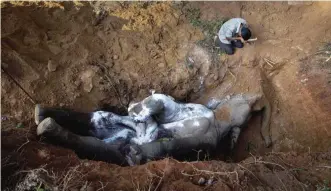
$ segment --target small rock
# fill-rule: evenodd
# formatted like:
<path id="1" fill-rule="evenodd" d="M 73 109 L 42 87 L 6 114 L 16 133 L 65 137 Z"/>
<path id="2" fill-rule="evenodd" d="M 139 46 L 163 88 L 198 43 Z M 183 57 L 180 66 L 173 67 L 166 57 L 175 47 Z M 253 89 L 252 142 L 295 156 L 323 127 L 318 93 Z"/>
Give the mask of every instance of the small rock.
<path id="1" fill-rule="evenodd" d="M 99 89 L 101 91 L 105 91 L 105 87 L 104 86 L 100 86 Z"/>
<path id="2" fill-rule="evenodd" d="M 75 93 L 77 94 L 74 94 L 73 98 L 75 99 L 82 96 L 81 95 L 80 93 Z"/>
<path id="3" fill-rule="evenodd" d="M 81 81 L 77 80 L 75 82 L 74 80 L 74 84 L 76 85 L 77 88 L 81 83 Z"/>
<path id="4" fill-rule="evenodd" d="M 62 47 L 64 49 L 68 49 L 70 46 L 70 44 L 63 44 Z"/>
<path id="5" fill-rule="evenodd" d="M 206 182 L 205 178 L 201 177 L 198 181 L 198 184 L 201 185 L 205 184 L 205 180 Z"/>
<path id="6" fill-rule="evenodd" d="M 81 76 L 81 79 L 83 83 L 83 89 L 87 92 L 91 92 L 91 91 L 93 88 L 93 82 L 92 80 L 95 74 L 93 70 L 87 70 L 89 71 L 85 71 Z"/>
<path id="7" fill-rule="evenodd" d="M 49 59 L 48 63 L 47 67 L 48 65 L 48 69 L 51 73 L 52 72 L 56 71 L 57 65 L 56 65 L 50 60 Z"/>
<path id="8" fill-rule="evenodd" d="M 308 81 L 308 78 L 306 78 L 301 80 L 300 79 L 301 83 L 304 83 Z"/>
<path id="9" fill-rule="evenodd" d="M 22 119 L 23 113 L 23 111 L 17 111 L 17 113 L 16 111 L 14 115 L 15 119 L 19 120 Z"/>
<path id="10" fill-rule="evenodd" d="M 117 55 L 113 55 L 113 59 L 116 60 L 120 57 Z"/>
<path id="11" fill-rule="evenodd" d="M 59 106 L 62 107 L 65 105 L 64 103 L 60 103 Z"/>
<path id="12" fill-rule="evenodd" d="M 56 45 L 49 44 L 48 47 L 51 52 L 56 55 L 60 53 L 62 51 L 61 47 L 60 47 Z"/>
<path id="13" fill-rule="evenodd" d="M 160 63 L 159 62 L 158 67 L 163 68 L 165 67 L 165 63 Z"/>

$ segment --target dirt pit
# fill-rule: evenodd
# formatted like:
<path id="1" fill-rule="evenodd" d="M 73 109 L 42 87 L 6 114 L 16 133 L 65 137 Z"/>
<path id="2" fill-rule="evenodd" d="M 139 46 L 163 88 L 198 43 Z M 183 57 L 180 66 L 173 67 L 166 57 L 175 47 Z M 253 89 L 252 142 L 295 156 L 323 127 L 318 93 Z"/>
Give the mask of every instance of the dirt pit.
<path id="1" fill-rule="evenodd" d="M 143 3 L 94 2 L 90 3 L 10 3 L 3 2 L 1 10 L 1 61 L 2 169 L 2 189 L 13 190 L 35 189 L 68 190 L 230 190 L 296 190 L 329 189 L 331 177 L 330 169 L 331 123 L 330 113 L 331 97 L 330 81 L 331 77 L 330 56 L 331 26 L 329 13 L 331 6 L 330 2 L 302 3 L 279 2 L 265 3 L 260 2 L 248 3 L 239 2 Z M 265 149 L 259 133 L 260 116 L 253 117 L 241 135 L 233 156 L 229 163 L 201 158 L 195 162 L 180 162 L 173 159 L 165 159 L 134 167 L 121 167 L 107 163 L 80 159 L 71 151 L 47 144 L 36 135 L 32 112 L 35 102 L 49 106 L 66 107 L 81 111 L 90 111 L 108 105 L 115 106 L 118 113 L 122 113 L 130 101 L 140 100 L 150 94 L 150 90 L 171 95 L 180 101 L 204 103 L 211 97 L 223 98 L 228 95 L 239 93 L 260 93 L 265 87 L 266 94 L 272 106 L 271 128 L 273 148 Z M 236 51 L 235 56 L 228 56 L 200 43 L 202 39 L 210 38 L 213 34 L 208 33 L 207 23 L 231 17 L 242 17 L 246 19 L 258 41 Z M 269 79 L 262 82 L 258 72 L 262 69 Z M 192 13 L 200 17 L 191 17 Z"/>

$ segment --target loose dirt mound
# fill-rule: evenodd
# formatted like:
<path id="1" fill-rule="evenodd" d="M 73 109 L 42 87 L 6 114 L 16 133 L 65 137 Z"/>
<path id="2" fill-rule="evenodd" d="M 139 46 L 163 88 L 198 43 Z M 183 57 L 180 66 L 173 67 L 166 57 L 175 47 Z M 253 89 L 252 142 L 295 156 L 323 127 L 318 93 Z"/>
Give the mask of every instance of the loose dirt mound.
<path id="1" fill-rule="evenodd" d="M 289 4 L 280 2 L 264 3 L 223 2 L 193 3 L 130 3 L 126 2 L 50 3 L 2 3 L 1 47 L 2 59 L 1 85 L 2 145 L 2 188 L 12 188 L 20 180 L 19 188 L 28 187 L 37 188 L 46 186 L 63 190 L 77 189 L 122 190 L 254 190 L 274 189 L 283 190 L 310 190 L 330 186 L 322 181 L 330 179 L 330 153 L 314 153 L 329 151 L 331 142 L 330 125 L 330 58 L 329 47 L 318 42 L 331 42 L 330 3 Z M 141 99 L 149 94 L 151 89 L 174 96 L 178 100 L 204 103 L 211 97 L 221 98 L 234 93 L 260 93 L 264 87 L 259 76 L 260 68 L 267 74 L 267 94 L 272 106 L 272 117 L 271 128 L 274 145 L 272 149 L 265 149 L 259 134 L 260 116 L 253 117 L 241 136 L 233 158 L 239 164 L 214 161 L 204 161 L 189 163 L 166 159 L 135 167 L 121 167 L 101 162 L 81 160 L 71 151 L 46 144 L 37 138 L 32 120 L 32 109 L 36 102 L 51 106 L 67 107 L 82 111 L 90 111 L 108 103 L 116 108 L 116 112 L 123 112 L 130 101 Z M 185 11 L 198 8 L 202 21 L 230 17 L 244 17 L 249 23 L 257 42 L 237 51 L 234 56 L 216 56 L 195 43 L 204 38 L 203 31 L 193 27 L 185 17 Z M 300 153 L 277 153 L 292 150 Z M 13 129 L 16 127 L 25 127 L 25 129 Z"/>

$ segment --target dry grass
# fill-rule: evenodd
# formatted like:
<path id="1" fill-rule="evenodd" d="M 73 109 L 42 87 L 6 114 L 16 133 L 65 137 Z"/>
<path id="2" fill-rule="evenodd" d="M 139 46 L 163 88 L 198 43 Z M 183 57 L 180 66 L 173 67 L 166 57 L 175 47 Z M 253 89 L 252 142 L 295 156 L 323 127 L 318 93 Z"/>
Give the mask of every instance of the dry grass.
<path id="1" fill-rule="evenodd" d="M 45 165 L 39 168 L 30 170 L 22 170 L 17 173 L 26 173 L 25 178 L 16 185 L 16 190 L 20 191 L 34 189 L 40 190 L 44 189 L 64 191 L 79 187 L 88 187 L 89 183 L 83 179 L 87 174 L 82 173 L 80 169 L 81 165 L 74 166 L 69 168 L 65 170 L 60 173 L 55 173 L 51 170 L 47 170 Z M 106 185 L 101 184 L 101 191 Z"/>
<path id="2" fill-rule="evenodd" d="M 322 63 L 325 64 L 329 63 L 330 60 L 331 62 L 331 43 L 325 43 L 323 47 L 324 48 L 321 48 L 318 52 L 317 50 L 316 55 L 320 55 L 322 58 Z"/>

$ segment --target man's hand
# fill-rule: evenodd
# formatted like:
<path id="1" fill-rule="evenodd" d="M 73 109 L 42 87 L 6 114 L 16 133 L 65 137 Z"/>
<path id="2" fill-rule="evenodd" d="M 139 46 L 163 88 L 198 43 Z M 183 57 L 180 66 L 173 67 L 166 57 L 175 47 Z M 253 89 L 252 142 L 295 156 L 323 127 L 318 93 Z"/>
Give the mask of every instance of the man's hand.
<path id="1" fill-rule="evenodd" d="M 241 37 L 239 37 L 241 42 L 242 42 L 243 44 L 247 42 Z"/>
<path id="2" fill-rule="evenodd" d="M 235 37 L 236 40 L 239 40 L 243 43 L 247 42 L 243 39 L 243 38 L 239 36 L 240 37 Z"/>
<path id="3" fill-rule="evenodd" d="M 227 40 L 232 41 L 239 40 L 243 43 L 247 42 L 241 37 L 233 37 L 229 38 L 231 37 L 226 37 Z"/>

